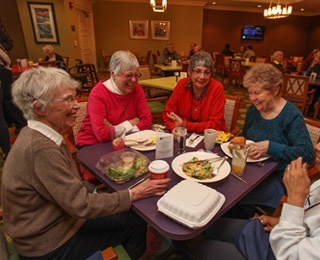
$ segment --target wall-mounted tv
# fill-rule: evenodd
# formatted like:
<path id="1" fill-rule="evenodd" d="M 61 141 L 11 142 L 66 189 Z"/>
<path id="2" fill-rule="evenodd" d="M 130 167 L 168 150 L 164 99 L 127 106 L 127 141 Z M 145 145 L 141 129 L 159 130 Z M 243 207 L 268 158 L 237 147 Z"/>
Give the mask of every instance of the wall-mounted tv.
<path id="1" fill-rule="evenodd" d="M 250 40 L 261 41 L 264 39 L 265 27 L 266 26 L 264 26 L 245 25 L 244 24 L 241 34 L 241 39 L 244 40 Z"/>

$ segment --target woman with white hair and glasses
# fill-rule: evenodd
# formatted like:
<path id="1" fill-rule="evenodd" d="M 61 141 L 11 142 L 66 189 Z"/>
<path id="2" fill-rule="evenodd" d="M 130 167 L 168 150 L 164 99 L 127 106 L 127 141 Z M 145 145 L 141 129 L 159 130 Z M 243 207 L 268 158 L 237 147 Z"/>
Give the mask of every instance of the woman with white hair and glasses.
<path id="1" fill-rule="evenodd" d="M 75 123 L 79 106 L 75 96 L 79 83 L 71 78 L 66 71 L 56 68 L 40 68 L 25 71 L 14 83 L 12 93 L 15 104 L 22 110 L 25 117 L 28 121 L 28 126 L 22 129 L 7 158 L 4 166 L 2 178 L 2 198 L 3 214 L 6 231 L 13 241 L 14 246 L 21 259 L 85 259 L 94 253 L 105 248 L 122 244 L 132 259 L 137 259 L 144 253 L 146 244 L 146 232 L 147 224 L 130 210 L 131 202 L 153 196 L 160 196 L 164 194 L 170 179 L 156 180 L 148 180 L 131 189 L 127 189 L 112 193 L 94 193 L 95 186 L 82 180 L 69 152 L 64 143 L 62 134 Z"/>
<path id="2" fill-rule="evenodd" d="M 182 126 L 187 128 L 189 132 L 204 132 L 205 129 L 210 128 L 227 131 L 226 125 L 224 119 L 224 106 L 226 101 L 224 95 L 224 89 L 221 83 L 211 77 L 213 67 L 211 54 L 201 51 L 191 57 L 188 70 L 189 77 L 180 80 L 176 86 L 166 105 L 165 109 L 162 113 L 163 120 L 167 128 L 173 130 L 177 127 Z"/>
<path id="3" fill-rule="evenodd" d="M 109 66 L 111 73 L 111 78 L 103 82 L 101 80 L 91 91 L 88 99 L 86 115 L 82 123 L 81 128 L 78 134 L 76 142 L 78 148 L 99 143 L 110 141 L 111 137 L 112 128 L 115 127 L 115 132 L 120 131 L 122 125 L 125 127 L 127 133 L 150 129 L 152 120 L 151 112 L 148 106 L 144 92 L 141 86 L 139 85 L 138 80 L 141 75 L 139 72 L 139 64 L 135 55 L 128 51 L 117 51 L 112 55 Z"/>

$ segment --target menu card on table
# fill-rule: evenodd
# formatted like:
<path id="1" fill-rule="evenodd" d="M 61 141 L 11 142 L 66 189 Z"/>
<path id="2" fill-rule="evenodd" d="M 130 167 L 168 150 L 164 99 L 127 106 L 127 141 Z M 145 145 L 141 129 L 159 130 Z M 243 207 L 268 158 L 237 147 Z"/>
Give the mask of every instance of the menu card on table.
<path id="1" fill-rule="evenodd" d="M 155 159 L 160 159 L 164 158 L 173 157 L 174 147 L 174 138 L 173 134 L 165 133 L 158 132 L 157 135 L 156 144 L 156 148 Z"/>

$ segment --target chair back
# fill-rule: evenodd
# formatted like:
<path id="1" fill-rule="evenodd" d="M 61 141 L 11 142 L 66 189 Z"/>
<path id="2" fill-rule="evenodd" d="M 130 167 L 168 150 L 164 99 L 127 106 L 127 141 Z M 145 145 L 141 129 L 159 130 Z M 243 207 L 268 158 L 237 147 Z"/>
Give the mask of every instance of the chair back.
<path id="1" fill-rule="evenodd" d="M 305 111 L 307 99 L 309 84 L 309 77 L 297 75 L 289 74 L 285 74 L 284 77 L 284 81 L 282 90 L 282 94 L 285 99 L 291 102 L 297 106 L 303 114 L 304 110 Z"/>
<path id="2" fill-rule="evenodd" d="M 43 61 L 39 62 L 39 66 L 46 67 L 56 67 L 56 61 L 54 60 L 52 61 Z"/>
<path id="3" fill-rule="evenodd" d="M 304 118 L 309 134 L 314 147 L 320 140 L 320 121 L 314 120 L 308 118 Z"/>
<path id="4" fill-rule="evenodd" d="M 165 108 L 166 103 L 168 99 L 168 96 L 161 96 L 159 97 L 151 98 L 147 98 L 147 100 L 148 106 L 152 115 L 152 123 L 155 124 L 163 124 L 162 119 L 162 112 Z"/>
<path id="5" fill-rule="evenodd" d="M 224 56 L 224 66 L 227 68 L 229 68 L 230 59 L 234 58 L 231 56 Z"/>
<path id="6" fill-rule="evenodd" d="M 111 57 L 111 55 L 107 55 L 104 49 L 100 49 L 100 53 L 103 65 L 105 71 L 109 71 L 109 64 Z"/>
<path id="7" fill-rule="evenodd" d="M 257 57 L 255 62 L 258 63 L 266 63 L 268 59 L 265 57 Z"/>
<path id="8" fill-rule="evenodd" d="M 147 65 L 140 65 L 139 68 L 139 73 L 141 73 L 141 77 L 138 79 L 141 80 L 150 79 L 151 78 L 151 74 L 150 70 L 149 65 L 145 64 Z"/>
<path id="9" fill-rule="evenodd" d="M 244 67 L 241 65 L 242 61 L 242 60 L 230 58 L 229 61 L 229 74 L 232 73 L 243 73 L 244 71 Z"/>
<path id="10" fill-rule="evenodd" d="M 224 117 L 227 128 L 230 133 L 235 134 L 234 132 L 236 128 L 237 116 L 238 118 L 239 113 L 240 103 L 241 99 L 240 96 L 236 96 L 225 94 L 226 102 L 224 108 L 225 112 Z"/>
<path id="11" fill-rule="evenodd" d="M 225 69 L 225 56 L 217 53 L 215 56 L 214 66 L 215 74 L 215 78 L 221 77 L 221 78 L 222 83 L 224 81 Z"/>
<path id="12" fill-rule="evenodd" d="M 62 57 L 64 62 L 66 66 L 66 70 L 68 70 L 69 66 L 69 57 L 65 56 Z"/>
<path id="13" fill-rule="evenodd" d="M 77 113 L 77 115 L 76 122 L 74 126 L 68 130 L 68 138 L 75 146 L 75 142 L 79 131 L 81 127 L 82 122 L 85 117 L 86 113 L 86 109 L 87 103 L 86 101 L 84 102 L 80 102 L 78 103 L 80 108 L 79 109 Z"/>
<path id="14" fill-rule="evenodd" d="M 79 64 L 70 68 L 68 71 L 71 77 L 72 77 L 77 80 L 81 83 L 81 92 L 90 92 L 91 89 L 97 84 L 99 80 L 96 71 L 94 64 L 88 64 Z"/>

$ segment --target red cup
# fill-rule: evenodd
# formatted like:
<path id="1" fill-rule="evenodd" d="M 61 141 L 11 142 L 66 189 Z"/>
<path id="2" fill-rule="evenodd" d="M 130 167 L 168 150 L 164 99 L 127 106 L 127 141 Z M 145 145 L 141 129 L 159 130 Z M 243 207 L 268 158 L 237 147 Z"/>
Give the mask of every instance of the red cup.
<path id="1" fill-rule="evenodd" d="M 169 166 L 167 162 L 162 160 L 156 160 L 150 163 L 148 168 L 150 173 L 150 179 L 163 179 L 167 178 L 167 174 L 169 170 Z"/>

